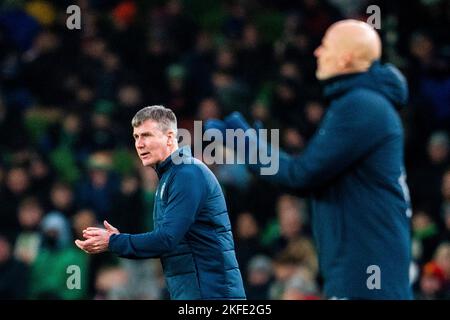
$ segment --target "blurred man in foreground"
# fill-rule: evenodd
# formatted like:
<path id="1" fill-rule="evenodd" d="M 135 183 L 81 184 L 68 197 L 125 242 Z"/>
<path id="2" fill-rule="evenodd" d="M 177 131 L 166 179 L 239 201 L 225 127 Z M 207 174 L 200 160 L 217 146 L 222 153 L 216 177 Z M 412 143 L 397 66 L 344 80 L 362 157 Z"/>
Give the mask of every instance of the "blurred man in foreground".
<path id="1" fill-rule="evenodd" d="M 320 46 L 314 51 L 317 61 L 316 77 L 324 83 L 324 95 L 330 103 L 327 112 L 318 129 L 303 152 L 294 157 L 280 151 L 279 170 L 276 174 L 262 176 L 269 180 L 307 192 L 311 195 L 313 215 L 312 224 L 326 296 L 331 299 L 412 299 L 409 279 L 410 253 L 410 219 L 409 194 L 405 179 L 403 152 L 403 128 L 397 109 L 406 104 L 408 92 L 405 79 L 394 66 L 380 64 L 381 42 L 375 30 L 364 22 L 353 20 L 343 20 L 332 25 L 327 31 Z M 222 120 L 210 120 L 205 129 L 213 128 L 221 130 L 240 128 L 246 130 L 250 127 L 240 114 L 235 113 Z M 263 165 L 259 162 L 248 167 L 257 174 Z M 249 145 L 258 143 L 258 135 L 250 135 Z"/>

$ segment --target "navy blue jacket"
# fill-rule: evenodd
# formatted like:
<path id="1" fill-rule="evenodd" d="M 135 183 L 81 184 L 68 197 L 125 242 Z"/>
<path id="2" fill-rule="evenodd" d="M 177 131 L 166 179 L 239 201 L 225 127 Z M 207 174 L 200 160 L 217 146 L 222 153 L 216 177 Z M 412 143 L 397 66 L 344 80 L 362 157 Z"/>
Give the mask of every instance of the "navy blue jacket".
<path id="1" fill-rule="evenodd" d="M 110 236 L 109 250 L 124 258 L 161 258 L 162 265 L 171 299 L 246 299 L 240 271 L 236 258 L 230 222 L 222 189 L 213 173 L 200 161 L 192 157 L 188 147 L 182 147 L 155 168 L 160 180 L 155 196 L 154 215 L 155 229 L 151 232 L 140 234 L 120 234 Z M 172 156 L 183 156 L 184 162 L 177 165 Z"/>
<path id="2" fill-rule="evenodd" d="M 412 295 L 409 281 L 410 251 L 410 222 L 409 193 L 405 181 L 402 124 L 396 109 L 407 102 L 407 85 L 404 78 L 395 67 L 375 62 L 367 72 L 337 77 L 328 81 L 325 87 L 325 95 L 330 101 L 329 107 L 315 135 L 300 155 L 294 157 L 280 151 L 279 172 L 266 178 L 291 187 L 310 192 L 312 196 L 312 226 L 318 253 L 321 273 L 324 279 L 325 294 L 329 297 L 365 299 L 411 299 Z M 380 272 L 380 288 L 373 288 L 375 278 L 371 278 L 377 268 Z M 251 169 L 259 169 L 257 164 Z"/>

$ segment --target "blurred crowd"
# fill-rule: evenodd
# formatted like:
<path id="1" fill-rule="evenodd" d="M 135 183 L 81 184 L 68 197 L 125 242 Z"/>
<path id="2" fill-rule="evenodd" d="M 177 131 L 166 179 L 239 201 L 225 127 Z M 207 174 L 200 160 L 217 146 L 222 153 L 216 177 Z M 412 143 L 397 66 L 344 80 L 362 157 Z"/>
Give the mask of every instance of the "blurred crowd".
<path id="1" fill-rule="evenodd" d="M 282 148 L 292 154 L 301 152 L 319 124 L 327 106 L 321 95 L 321 85 L 314 77 L 315 63 L 313 53 L 328 25 L 343 18 L 367 19 L 366 7 L 375 4 L 381 8 L 381 34 L 384 45 L 383 60 L 394 63 L 407 77 L 410 88 L 410 102 L 402 114 L 406 136 L 405 157 L 412 203 L 412 254 L 411 278 L 416 299 L 450 299 L 450 52 L 450 2 L 443 0 L 380 1 L 314 0 L 233 0 L 225 1 L 181 0 L 159 1 L 117 0 L 43 1 L 4 0 L 0 6 L 0 299 L 168 299 L 159 260 L 121 260 L 108 253 L 90 256 L 75 247 L 73 240 L 82 237 L 83 228 L 101 224 L 105 219 L 124 233 L 149 232 L 153 227 L 152 209 L 157 177 L 152 169 L 143 167 L 135 154 L 130 122 L 134 114 L 143 106 L 159 104 L 172 108 L 177 115 L 180 127 L 192 130 L 194 121 L 224 116 L 235 110 L 241 111 L 251 121 L 258 120 L 267 128 L 279 128 Z M 257 180 L 241 165 L 210 165 L 223 187 L 233 227 L 237 255 L 249 299 L 323 299 L 315 247 L 310 228 L 310 213 L 308 199 L 294 191 Z M 75 3 L 81 8 L 81 30 L 68 30 L 66 7 Z M 68 266 L 77 266 L 81 278 L 78 288 L 70 289 L 67 282 L 72 273 Z"/>

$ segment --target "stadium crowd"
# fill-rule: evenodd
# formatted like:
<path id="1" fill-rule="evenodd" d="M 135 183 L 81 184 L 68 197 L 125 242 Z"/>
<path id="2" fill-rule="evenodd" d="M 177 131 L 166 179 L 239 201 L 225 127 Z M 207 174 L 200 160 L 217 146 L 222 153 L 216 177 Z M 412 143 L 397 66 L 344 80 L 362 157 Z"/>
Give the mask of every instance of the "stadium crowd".
<path id="1" fill-rule="evenodd" d="M 397 65 L 408 78 L 410 94 L 408 106 L 401 115 L 405 128 L 405 156 L 413 213 L 411 221 L 413 263 L 411 267 L 411 279 L 416 299 L 450 299 L 450 61 L 449 32 L 450 6 L 449 1 L 408 1 L 406 10 L 402 1 L 287 0 L 204 1 L 77 0 L 81 12 L 81 30 L 68 30 L 66 9 L 73 1 L 2 1 L 0 8 L 0 299 L 168 299 L 159 261 L 118 259 L 107 253 L 92 257 L 75 247 L 73 240 L 82 238 L 82 229 L 107 220 L 121 231 L 129 233 L 147 232 L 153 228 L 152 212 L 157 176 L 153 170 L 143 168 L 135 154 L 130 120 L 142 106 L 160 104 L 173 109 L 179 120 L 179 127 L 193 130 L 193 121 L 222 117 L 237 109 L 250 120 L 258 120 L 267 128 L 279 128 L 282 147 L 290 153 L 300 153 L 314 132 L 328 105 L 321 95 L 321 85 L 315 78 L 314 51 L 328 25 L 343 18 L 367 19 L 366 7 L 375 4 L 381 8 L 381 35 L 384 43 L 383 60 Z M 321 282 L 311 230 L 308 200 L 294 191 L 257 180 L 241 165 L 210 165 L 224 190 L 234 230 L 237 257 L 244 280 L 248 299 L 322 299 Z M 69 266 L 77 266 L 82 282 L 74 289 L 68 288 Z"/>

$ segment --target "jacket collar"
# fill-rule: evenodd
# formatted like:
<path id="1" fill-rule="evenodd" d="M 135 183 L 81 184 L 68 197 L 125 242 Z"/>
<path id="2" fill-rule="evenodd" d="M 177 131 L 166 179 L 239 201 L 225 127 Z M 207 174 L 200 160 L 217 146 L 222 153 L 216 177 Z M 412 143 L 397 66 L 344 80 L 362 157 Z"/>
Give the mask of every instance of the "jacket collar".
<path id="1" fill-rule="evenodd" d="M 408 88 L 406 80 L 402 73 L 397 68 L 391 64 L 383 64 L 378 60 L 376 60 L 367 71 L 340 75 L 321 82 L 324 86 L 324 96 L 330 101 L 354 88 L 364 88 L 372 90 L 382 95 L 391 101 L 394 105 L 398 109 L 406 105 L 408 98 Z"/>
<path id="2" fill-rule="evenodd" d="M 173 153 L 160 163 L 156 165 L 155 170 L 159 178 L 167 171 L 173 166 L 175 165 L 173 161 L 173 160 L 176 156 L 178 159 L 184 157 L 190 157 L 192 156 L 190 147 L 188 146 L 184 146 L 180 148 L 179 148 L 173 152 Z"/>
<path id="3" fill-rule="evenodd" d="M 336 76 L 326 80 L 322 81 L 324 88 L 324 96 L 329 99 L 342 94 L 353 87 L 358 83 L 358 78 L 365 73 L 363 72 L 356 73 L 352 73 L 341 75 Z"/>

